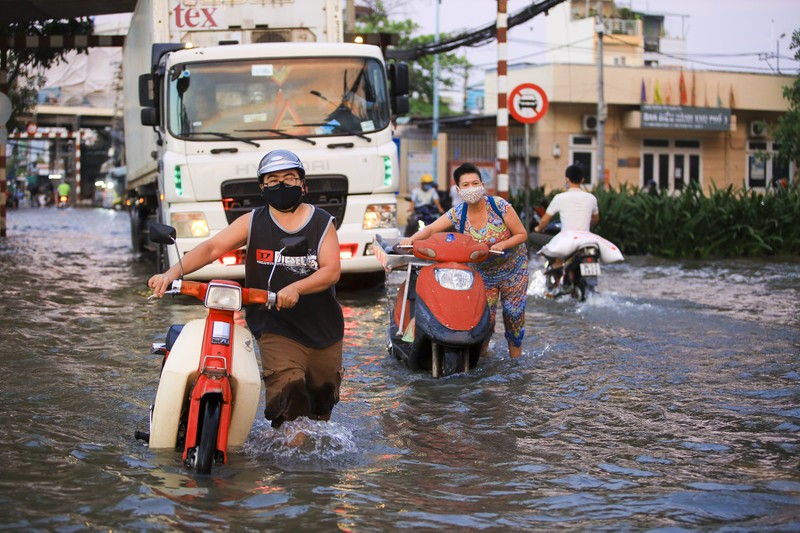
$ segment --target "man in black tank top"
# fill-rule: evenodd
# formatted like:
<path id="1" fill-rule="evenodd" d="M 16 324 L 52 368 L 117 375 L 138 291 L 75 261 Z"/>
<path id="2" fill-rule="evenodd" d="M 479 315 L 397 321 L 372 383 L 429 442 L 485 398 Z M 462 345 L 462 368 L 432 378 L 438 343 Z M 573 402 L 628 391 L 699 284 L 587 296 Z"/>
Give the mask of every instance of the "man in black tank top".
<path id="1" fill-rule="evenodd" d="M 246 309 L 246 320 L 251 331 L 258 340 L 261 355 L 263 377 L 266 387 L 266 416 L 274 427 L 303 416 L 318 420 L 328 420 L 335 404 L 339 402 L 339 390 L 344 370 L 342 366 L 343 315 L 333 287 L 340 277 L 339 245 L 332 215 L 301 200 L 305 192 L 305 172 L 299 157 L 287 150 L 274 150 L 265 155 L 258 166 L 258 180 L 266 205 L 238 218 L 224 230 L 197 246 L 183 257 L 184 272 L 190 273 L 217 259 L 226 253 L 246 245 L 245 286 L 266 289 L 274 267 L 269 289 L 277 294 L 276 306 L 270 310 L 253 304 Z M 279 252 L 281 239 L 291 236 L 306 236 L 309 249 L 304 257 L 282 257 Z M 181 276 L 179 264 L 164 273 L 153 276 L 148 283 L 158 298 Z"/>

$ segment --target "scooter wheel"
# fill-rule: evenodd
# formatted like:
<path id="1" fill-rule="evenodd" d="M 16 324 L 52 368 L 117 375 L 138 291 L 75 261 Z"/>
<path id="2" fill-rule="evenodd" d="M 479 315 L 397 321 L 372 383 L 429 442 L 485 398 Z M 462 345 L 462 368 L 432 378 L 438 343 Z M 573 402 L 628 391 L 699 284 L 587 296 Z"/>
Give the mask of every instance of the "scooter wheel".
<path id="1" fill-rule="evenodd" d="M 216 448 L 217 438 L 221 415 L 221 407 L 222 401 L 220 395 L 214 395 L 203 399 L 201 408 L 202 416 L 202 426 L 198 429 L 199 437 L 196 448 L 194 451 L 194 459 L 190 465 L 200 474 L 210 474 L 216 452 Z"/>

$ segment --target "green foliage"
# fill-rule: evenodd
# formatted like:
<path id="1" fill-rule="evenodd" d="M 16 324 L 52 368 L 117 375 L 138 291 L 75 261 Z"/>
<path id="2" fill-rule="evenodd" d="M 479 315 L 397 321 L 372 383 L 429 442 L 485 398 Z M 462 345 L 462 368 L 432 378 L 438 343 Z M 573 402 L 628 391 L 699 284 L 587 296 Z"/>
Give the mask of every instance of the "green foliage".
<path id="1" fill-rule="evenodd" d="M 773 133 L 775 139 L 780 145 L 779 156 L 787 160 L 794 161 L 796 165 L 800 165 L 800 78 L 796 78 L 793 84 L 783 88 L 783 95 L 789 102 L 789 110 L 780 117 Z M 794 58 L 800 60 L 800 30 L 794 30 L 790 48 L 796 50 Z"/>
<path id="2" fill-rule="evenodd" d="M 9 129 L 22 126 L 17 119 L 19 115 L 29 113 L 37 103 L 38 91 L 44 84 L 43 71 L 61 60 L 73 49 L 61 48 L 24 48 L 7 50 L 7 71 L 8 94 L 12 104 L 12 114 L 8 124 Z M 77 35 L 91 34 L 94 29 L 94 21 L 88 18 L 63 20 L 37 21 L 26 23 L 13 23 L 0 26 L 0 38 L 22 35 L 30 36 Z M 86 49 L 80 51 L 85 53 Z"/>
<path id="3" fill-rule="evenodd" d="M 731 185 L 724 189 L 714 188 L 706 194 L 698 185 L 692 184 L 678 194 L 660 193 L 652 194 L 623 187 L 618 190 L 595 189 L 601 216 L 599 224 L 591 230 L 614 243 L 627 255 L 652 255 L 668 258 L 698 258 L 747 257 L 800 254 L 800 186 L 796 181 L 787 189 L 772 190 L 767 193 L 734 189 Z M 559 190 L 546 195 L 540 190 L 533 190 L 528 205 L 548 203 Z M 509 200 L 519 214 L 523 213 L 524 193 L 510 194 Z"/>
<path id="4" fill-rule="evenodd" d="M 796 255 L 800 252 L 800 189 L 795 182 L 788 190 L 772 191 L 766 194 L 753 191 L 736 190 L 731 186 L 724 189 L 713 188 L 706 196 L 699 186 L 692 184 L 679 194 L 671 195 L 664 192 L 654 195 L 622 188 L 618 191 L 599 189 L 595 191 L 601 214 L 601 222 L 592 230 L 619 246 L 623 253 L 633 255 L 649 254 L 670 258 L 698 258 L 785 255 Z"/>
<path id="5" fill-rule="evenodd" d="M 390 20 L 391 5 L 379 0 L 374 0 L 368 3 L 371 10 L 370 14 L 358 19 L 356 31 L 368 33 L 384 32 L 398 34 L 397 48 L 408 48 L 433 43 L 435 39 L 434 35 L 411 36 L 420 26 L 412 20 Z M 410 99 L 411 115 L 423 117 L 433 116 L 433 85 L 434 55 L 422 57 L 409 64 L 409 72 L 411 92 Z M 467 71 L 471 65 L 466 58 L 451 53 L 439 54 L 439 89 L 451 88 L 466 78 Z M 439 115 L 444 116 L 459 114 L 460 110 L 452 110 L 440 100 Z M 449 38 L 448 34 L 440 33 L 440 39 Z"/>

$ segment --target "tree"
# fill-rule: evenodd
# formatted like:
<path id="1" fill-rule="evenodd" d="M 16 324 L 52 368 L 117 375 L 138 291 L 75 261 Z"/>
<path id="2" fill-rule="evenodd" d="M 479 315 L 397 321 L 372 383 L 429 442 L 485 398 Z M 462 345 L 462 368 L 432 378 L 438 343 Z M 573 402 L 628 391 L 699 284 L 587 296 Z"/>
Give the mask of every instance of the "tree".
<path id="1" fill-rule="evenodd" d="M 378 0 L 365 0 L 361 3 L 369 14 L 357 19 L 357 31 L 368 33 L 394 33 L 398 35 L 397 48 L 409 48 L 434 42 L 436 35 L 411 36 L 420 27 L 412 20 L 390 20 L 391 13 L 406 2 L 399 1 L 393 2 Z M 409 72 L 411 92 L 410 99 L 411 116 L 429 117 L 433 115 L 433 87 L 434 55 L 422 57 L 409 65 Z M 464 79 L 464 71 L 472 66 L 467 59 L 454 53 L 439 54 L 439 88 L 451 88 Z M 439 112 L 440 116 L 455 115 L 459 112 L 452 110 L 440 99 Z M 446 34 L 440 34 L 440 40 L 450 37 Z"/>
<path id="2" fill-rule="evenodd" d="M 46 69 L 64 59 L 68 52 L 74 50 L 66 48 L 13 48 L 0 52 L 6 55 L 8 95 L 12 104 L 12 114 L 7 125 L 9 130 L 22 127 L 18 120 L 18 116 L 30 113 L 37 103 L 39 91 L 45 83 L 44 73 Z M 34 21 L 26 23 L 13 23 L 0 26 L 0 38 L 4 39 L 9 37 L 23 35 L 28 36 L 83 35 L 91 34 L 94 29 L 94 21 L 88 18 L 79 18 L 66 20 Z M 86 49 L 81 49 L 80 52 L 86 53 Z"/>
<path id="3" fill-rule="evenodd" d="M 796 166 L 800 166 L 800 78 L 797 78 L 792 85 L 784 86 L 783 95 L 789 102 L 789 110 L 780 117 L 774 132 L 774 139 L 780 144 L 779 156 L 785 160 L 794 162 Z M 800 30 L 795 30 L 792 35 L 790 49 L 796 50 L 794 58 L 800 61 Z"/>

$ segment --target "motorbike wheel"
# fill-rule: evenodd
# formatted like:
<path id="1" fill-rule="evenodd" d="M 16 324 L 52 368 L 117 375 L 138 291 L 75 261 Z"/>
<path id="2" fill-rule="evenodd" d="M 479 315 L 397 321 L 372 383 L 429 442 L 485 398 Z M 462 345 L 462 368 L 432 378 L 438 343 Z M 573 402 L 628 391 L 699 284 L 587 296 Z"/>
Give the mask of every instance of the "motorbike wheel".
<path id="1" fill-rule="evenodd" d="M 467 372 L 469 369 L 469 350 L 466 348 L 444 348 L 443 374 L 446 376 L 461 372 Z"/>
<path id="2" fill-rule="evenodd" d="M 201 403 L 202 420 L 202 424 L 198 430 L 199 437 L 190 466 L 199 474 L 210 474 L 216 453 L 216 446 L 221 414 L 221 409 L 222 399 L 217 395 L 205 397 Z"/>
<path id="3" fill-rule="evenodd" d="M 584 283 L 579 283 L 574 286 L 572 292 L 572 296 L 577 300 L 581 302 L 585 301 L 586 297 L 586 287 Z"/>

